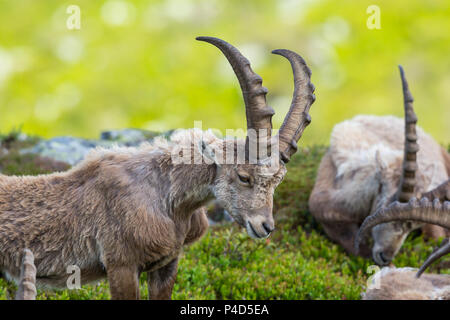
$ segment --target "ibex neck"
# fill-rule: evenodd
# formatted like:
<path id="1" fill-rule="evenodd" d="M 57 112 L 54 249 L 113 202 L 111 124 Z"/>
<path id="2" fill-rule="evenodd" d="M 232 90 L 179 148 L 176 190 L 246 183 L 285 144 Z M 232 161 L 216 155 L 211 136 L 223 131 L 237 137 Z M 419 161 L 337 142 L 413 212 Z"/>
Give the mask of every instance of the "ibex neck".
<path id="1" fill-rule="evenodd" d="M 175 215 L 184 215 L 192 213 L 195 210 L 204 205 L 213 198 L 212 186 L 216 175 L 216 166 L 213 164 L 182 164 L 174 167 L 171 174 L 172 178 L 169 198 L 171 210 Z"/>

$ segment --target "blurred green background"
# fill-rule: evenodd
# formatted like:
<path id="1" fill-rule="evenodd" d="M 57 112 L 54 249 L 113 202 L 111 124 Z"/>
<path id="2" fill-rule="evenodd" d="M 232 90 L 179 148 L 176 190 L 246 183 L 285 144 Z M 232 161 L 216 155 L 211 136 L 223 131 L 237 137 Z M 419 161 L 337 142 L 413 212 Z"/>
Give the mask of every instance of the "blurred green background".
<path id="1" fill-rule="evenodd" d="M 403 117 L 401 87 L 397 66 L 403 64 L 416 102 L 415 106 L 420 125 L 442 143 L 450 142 L 450 0 L 337 1 L 263 0 L 254 1 L 240 0 L 181 0 L 151 1 L 147 0 L 69 1 L 1 0 L 0 5 L 0 131 L 4 133 L 21 126 L 24 132 L 49 137 L 64 135 L 97 137 L 101 130 L 133 127 L 157 130 L 194 126 L 194 120 L 203 120 L 203 128 L 237 128 L 245 126 L 245 115 L 238 83 L 222 54 L 211 45 L 193 40 L 200 34 L 220 37 L 239 47 L 252 63 L 255 71 L 263 77 L 265 86 L 269 89 L 268 102 L 277 111 L 273 124 L 278 129 L 289 106 L 293 87 L 290 65 L 282 58 L 269 53 L 275 48 L 289 48 L 301 54 L 312 68 L 317 100 L 310 111 L 314 123 L 305 131 L 303 144 L 328 143 L 330 132 L 334 124 L 357 114 L 393 114 Z M 374 4 L 381 8 L 381 30 L 369 30 L 366 25 L 368 6 Z M 69 30 L 66 25 L 69 14 L 65 12 L 70 4 L 81 7 L 81 30 Z"/>

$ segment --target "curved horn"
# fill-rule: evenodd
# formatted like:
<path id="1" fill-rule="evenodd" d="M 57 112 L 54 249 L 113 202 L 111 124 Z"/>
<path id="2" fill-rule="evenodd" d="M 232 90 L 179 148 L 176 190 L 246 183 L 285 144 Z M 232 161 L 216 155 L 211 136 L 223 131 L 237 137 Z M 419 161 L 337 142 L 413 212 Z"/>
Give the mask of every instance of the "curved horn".
<path id="1" fill-rule="evenodd" d="M 434 189 L 423 194 L 422 193 L 422 197 L 426 197 L 427 198 L 431 201 L 431 200 L 438 199 L 441 201 L 450 201 L 450 179 L 448 179 L 448 180 L 440 185 Z"/>
<path id="2" fill-rule="evenodd" d="M 251 70 L 250 62 L 240 53 L 238 49 L 225 41 L 214 37 L 197 37 L 196 40 L 208 42 L 221 50 L 231 65 L 239 81 L 245 103 L 247 123 L 247 129 L 254 129 L 258 138 L 262 128 L 267 132 L 265 136 L 270 141 L 272 126 L 272 117 L 275 113 L 273 109 L 267 105 L 266 100 L 267 89 L 262 86 L 262 78 Z"/>
<path id="3" fill-rule="evenodd" d="M 301 137 L 305 128 L 310 124 L 311 118 L 308 112 L 315 99 L 314 91 L 315 89 L 314 85 L 310 82 L 311 72 L 303 58 L 294 52 L 284 49 L 273 50 L 272 53 L 280 55 L 288 59 L 291 65 L 294 77 L 294 91 L 291 106 L 278 133 L 279 143 L 279 150 L 281 158 L 285 163 L 289 162 L 291 157 L 297 150 L 297 142 Z"/>
<path id="4" fill-rule="evenodd" d="M 408 203 L 401 203 L 397 201 L 393 202 L 387 207 L 379 210 L 365 219 L 359 230 L 355 240 L 355 248 L 358 252 L 359 244 L 363 237 L 370 229 L 379 224 L 389 222 L 401 220 L 410 220 L 439 225 L 445 228 L 450 228 L 450 201 L 445 201 L 442 203 L 439 199 L 435 199 L 431 202 L 428 198 L 424 197 L 419 201 L 415 198 L 411 198 Z"/>
<path id="5" fill-rule="evenodd" d="M 37 291 L 36 290 L 36 268 L 34 264 L 34 258 L 33 254 L 29 249 L 25 249 L 23 253 L 22 265 L 21 268 L 20 279 L 18 289 L 16 296 L 16 300 L 35 300 Z"/>
<path id="6" fill-rule="evenodd" d="M 401 202 L 406 202 L 411 198 L 415 196 L 415 188 L 416 180 L 415 176 L 417 168 L 416 155 L 419 149 L 419 145 L 417 143 L 416 124 L 418 120 L 413 108 L 413 102 L 414 100 L 410 91 L 402 66 L 399 66 L 402 83 L 404 101 L 405 123 L 405 136 L 404 153 L 402 174 L 398 191 L 397 192 L 396 199 Z"/>
<path id="7" fill-rule="evenodd" d="M 416 277 L 419 278 L 422 274 L 430 265 L 443 256 L 450 253 L 450 241 L 447 237 L 447 239 L 444 239 L 440 246 L 431 254 L 417 272 Z"/>
<path id="8" fill-rule="evenodd" d="M 445 239 L 437 250 L 434 251 L 427 259 L 416 274 L 417 277 L 420 277 L 421 275 L 430 265 L 443 256 L 450 253 L 450 243 L 449 239 Z M 430 191 L 423 194 L 423 197 L 430 199 L 438 199 L 441 201 L 450 201 L 450 179 Z"/>

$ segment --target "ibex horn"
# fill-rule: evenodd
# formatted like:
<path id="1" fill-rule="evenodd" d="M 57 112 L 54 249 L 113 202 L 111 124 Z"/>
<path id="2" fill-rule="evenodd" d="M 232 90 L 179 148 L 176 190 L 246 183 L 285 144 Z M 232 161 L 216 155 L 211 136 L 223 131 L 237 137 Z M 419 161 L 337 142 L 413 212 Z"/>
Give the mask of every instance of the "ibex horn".
<path id="1" fill-rule="evenodd" d="M 417 153 L 419 149 L 419 145 L 417 143 L 416 124 L 418 120 L 413 108 L 413 102 L 414 100 L 410 91 L 402 66 L 399 66 L 403 90 L 405 121 L 405 131 L 404 154 L 403 160 L 402 173 L 396 199 L 401 202 L 408 202 L 410 198 L 416 196 L 415 192 L 417 164 Z"/>
<path id="2" fill-rule="evenodd" d="M 34 258 L 33 253 L 28 249 L 23 250 L 23 256 L 19 282 L 18 289 L 16 296 L 16 300 L 35 300 L 37 291 L 36 288 L 36 268 L 34 264 Z"/>

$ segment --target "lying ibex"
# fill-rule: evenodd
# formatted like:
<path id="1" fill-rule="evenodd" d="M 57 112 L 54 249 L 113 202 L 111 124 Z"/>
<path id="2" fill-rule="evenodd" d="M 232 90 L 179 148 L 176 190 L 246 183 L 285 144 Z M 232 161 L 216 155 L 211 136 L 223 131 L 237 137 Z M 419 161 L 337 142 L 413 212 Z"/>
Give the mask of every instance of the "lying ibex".
<path id="1" fill-rule="evenodd" d="M 415 276 L 416 270 L 412 268 L 398 268 L 384 267 L 372 277 L 372 282 L 367 289 L 362 295 L 362 300 L 450 300 L 450 275 L 424 274 L 420 279 Z"/>
<path id="2" fill-rule="evenodd" d="M 438 225 L 446 229 L 450 229 L 450 178 L 438 187 L 422 195 L 420 202 L 414 197 L 410 199 L 408 203 L 401 203 L 397 201 L 392 203 L 388 207 L 380 209 L 372 215 L 366 218 L 359 231 L 355 241 L 355 249 L 357 250 L 364 235 L 372 228 L 382 223 L 397 221 L 415 221 L 419 223 L 426 223 Z M 450 253 L 450 242 L 447 238 L 436 251 L 432 253 L 419 270 L 417 274 L 419 276 L 425 271 L 428 266 L 441 257 Z"/>
<path id="3" fill-rule="evenodd" d="M 450 172 L 450 155 L 436 142 L 420 128 L 415 129 L 417 119 L 412 106 L 413 100 L 402 68 L 400 67 L 404 98 L 405 122 L 398 118 L 390 116 L 358 116 L 335 126 L 332 133 L 330 146 L 319 167 L 317 179 L 309 201 L 309 207 L 312 214 L 321 224 L 329 237 L 344 247 L 349 253 L 356 254 L 353 246 L 356 234 L 363 220 L 378 209 L 386 206 L 396 200 L 406 202 L 412 197 L 434 188 L 447 179 Z M 372 229 L 373 246 L 371 251 L 367 239 L 362 243 L 360 254 L 364 256 L 370 256 L 371 252 L 376 264 L 387 265 L 394 258 L 408 233 L 422 225 L 408 221 L 382 224 Z M 445 235 L 442 229 L 427 227 L 435 237 Z"/>
<path id="4" fill-rule="evenodd" d="M 450 300 L 450 275 L 440 274 L 442 275 L 423 274 L 427 267 L 436 260 L 450 252 L 450 244 L 449 239 L 446 239 L 439 248 L 432 253 L 422 266 L 416 273 L 414 269 L 408 268 L 394 269 L 396 268 L 384 268 L 374 276 L 374 284 L 378 284 L 378 286 L 370 286 L 363 296 L 364 299 L 441 299 Z M 365 219 L 356 238 L 355 247 L 357 249 L 362 238 L 365 233 L 375 226 L 380 224 L 395 221 L 417 221 L 423 223 L 430 223 L 438 225 L 445 228 L 450 229 L 450 180 L 444 183 L 435 189 L 423 194 L 419 201 L 415 198 L 411 198 L 408 203 L 395 202 L 391 204 L 386 208 L 382 208 L 372 215 Z"/>
<path id="5" fill-rule="evenodd" d="M 256 145 L 266 142 L 272 147 L 270 157 L 254 157 L 255 136 L 247 136 L 247 140 L 235 139 L 220 139 L 209 133 L 203 133 L 199 130 L 183 131 L 172 136 L 171 142 L 165 143 L 161 141 L 135 148 L 99 149 L 90 153 L 86 159 L 67 172 L 34 177 L 0 176 L 0 270 L 10 278 L 19 278 L 21 251 L 27 247 L 34 253 L 38 285 L 64 286 L 67 278 L 67 267 L 74 264 L 81 269 L 81 282 L 85 283 L 107 275 L 112 299 L 139 299 L 139 273 L 149 271 L 149 298 L 170 298 L 177 269 L 178 256 L 183 244 L 199 239 L 208 225 L 203 211 L 198 211 L 210 198 L 215 198 L 253 238 L 266 238 L 275 228 L 272 214 L 273 192 L 286 173 L 285 164 L 297 150 L 296 144 L 310 120 L 309 109 L 315 98 L 313 94 L 314 88 L 310 81 L 311 72 L 302 58 L 289 50 L 276 50 L 272 53 L 281 55 L 289 60 L 293 70 L 295 87 L 292 104 L 277 136 L 279 144 L 271 145 L 272 116 L 274 112 L 266 103 L 267 89 L 262 86 L 262 78 L 253 72 L 247 59 L 234 47 L 220 39 L 208 37 L 197 38 L 215 45 L 225 54 L 239 80 L 245 103 L 248 129 L 257 130 Z M 244 163 L 238 163 L 235 156 L 228 163 L 222 163 L 217 155 L 224 150 L 245 150 Z M 172 158 L 180 152 L 190 160 L 200 158 L 200 163 L 175 163 Z M 276 171 L 270 162 L 274 159 Z"/>

